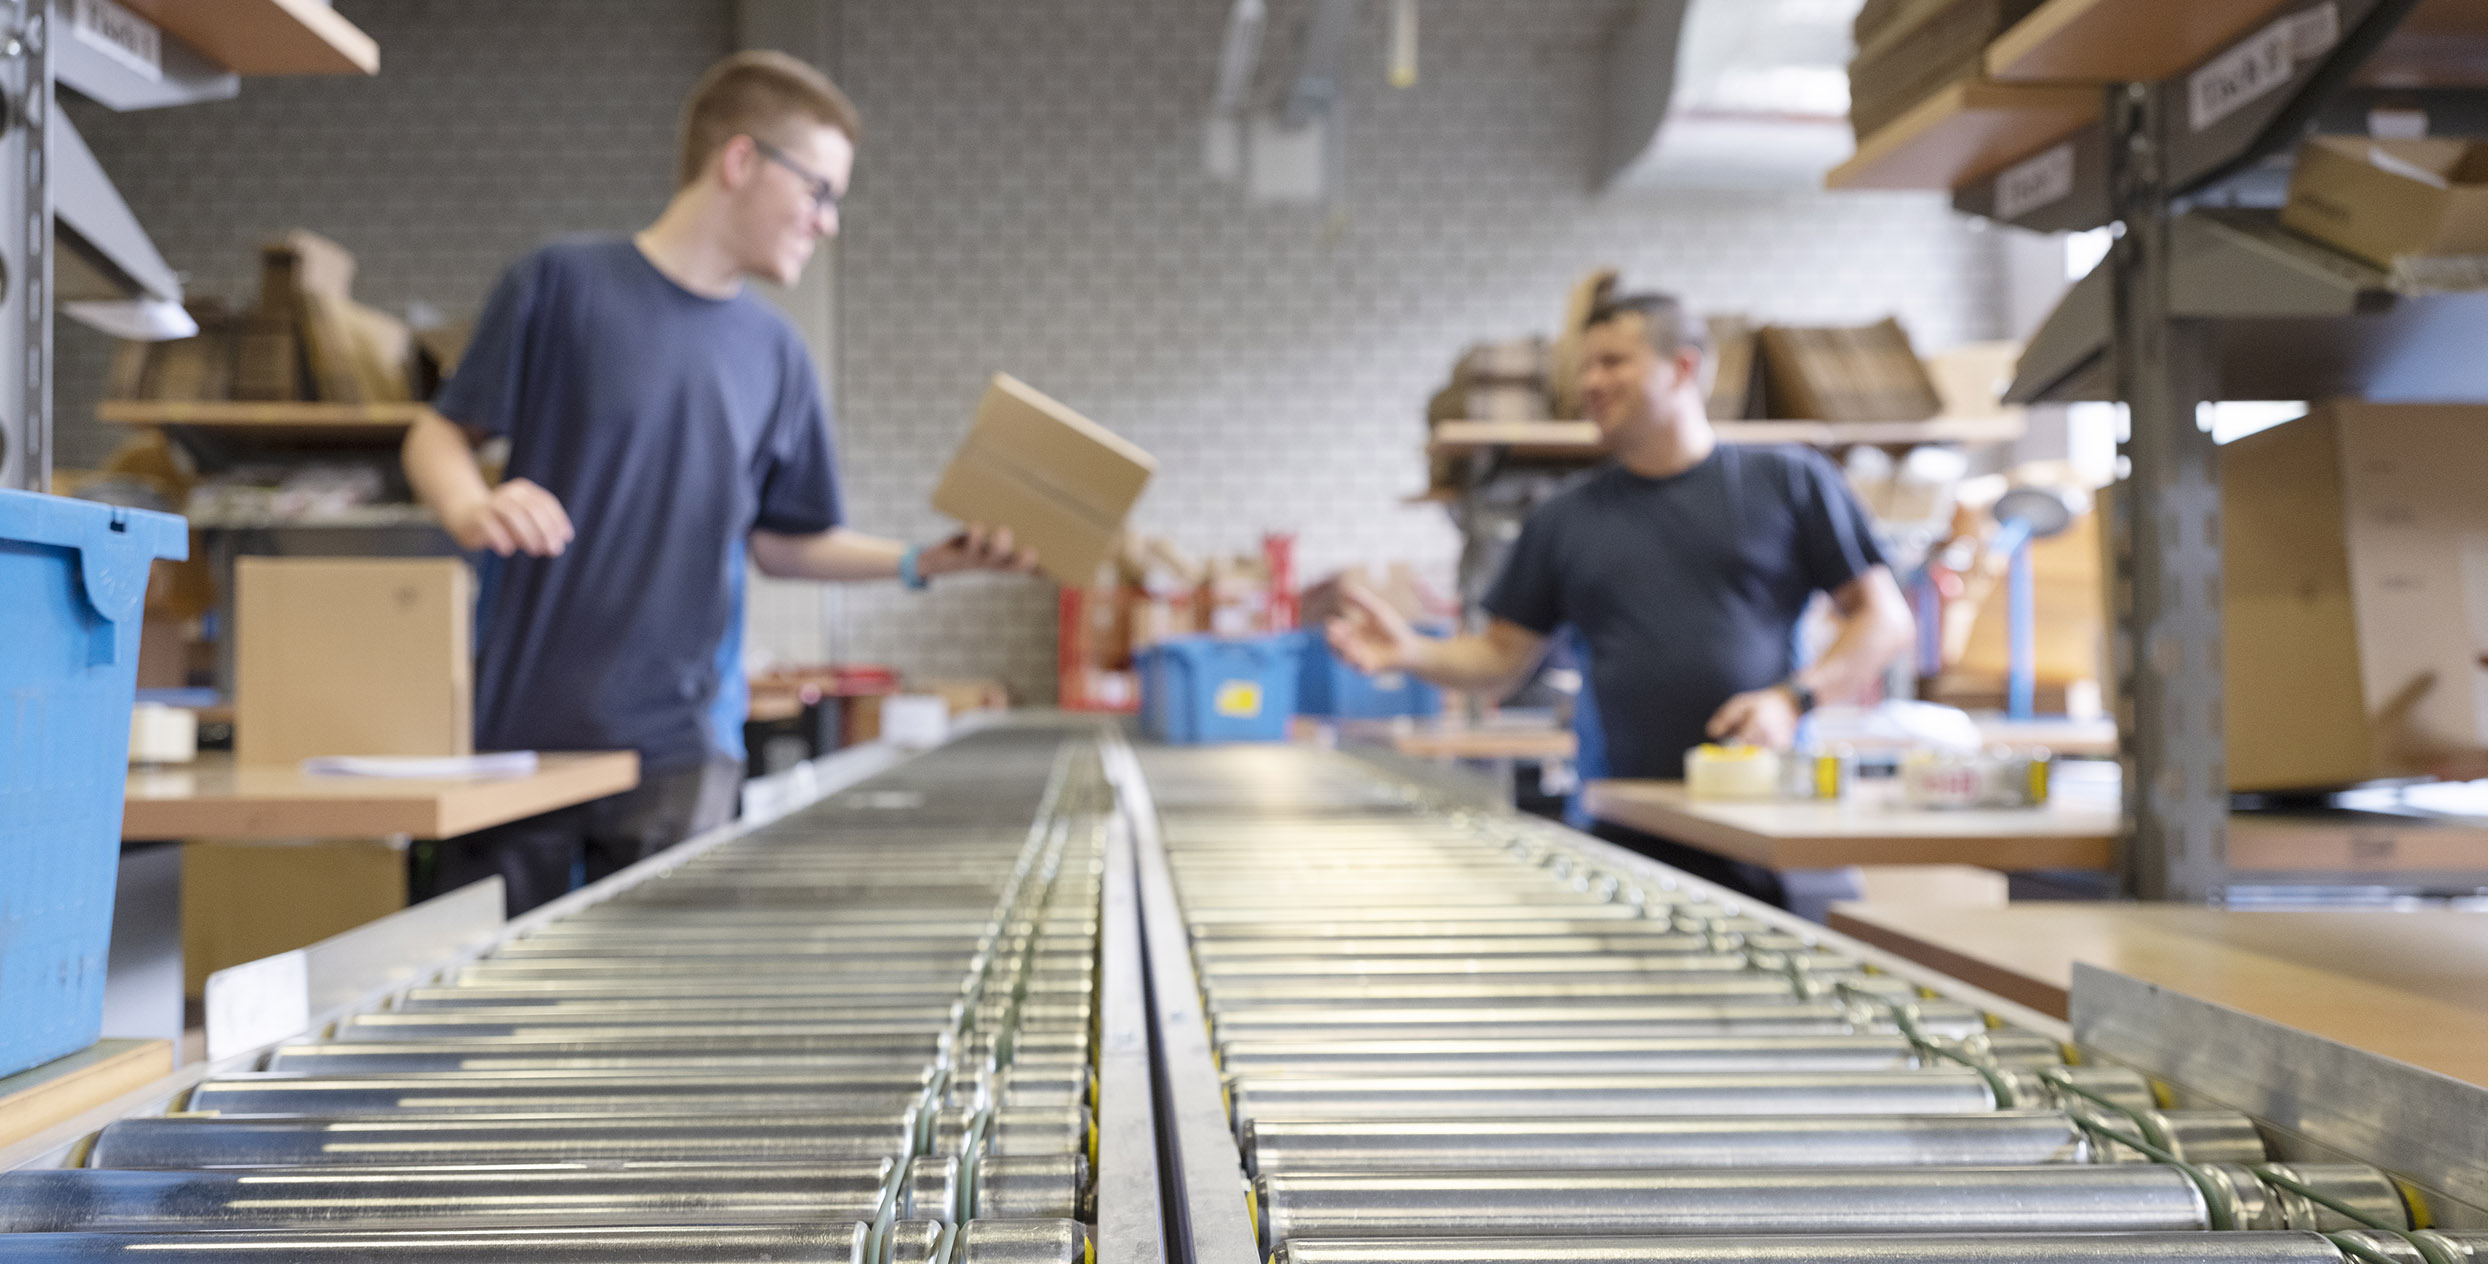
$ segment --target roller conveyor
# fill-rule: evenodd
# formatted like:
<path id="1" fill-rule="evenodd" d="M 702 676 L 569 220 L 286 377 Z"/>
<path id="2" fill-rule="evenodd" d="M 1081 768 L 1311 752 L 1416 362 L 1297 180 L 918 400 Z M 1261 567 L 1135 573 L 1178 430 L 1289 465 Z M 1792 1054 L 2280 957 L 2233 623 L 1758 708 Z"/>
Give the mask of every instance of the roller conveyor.
<path id="1" fill-rule="evenodd" d="M 1747 914 L 1692 884 L 1634 882 L 1513 835 L 1443 820 L 1411 795 L 1397 820 L 1346 761 L 1288 752 L 1144 752 L 1169 895 L 1206 1021 L 1218 1097 L 1252 1183 L 1247 1230 L 1274 1264 L 1739 1261 L 2337 1261 L 2368 1258 L 2321 1235 L 2373 1226 L 2400 1251 L 2419 1219 L 2398 1186 L 2364 1164 L 2274 1166 L 2262 1131 L 2233 1111 L 2170 1110 L 2150 1082 L 2118 1066 L 2070 1066 L 2055 1038 L 1993 1025 L 1974 1009 L 1927 996 L 1817 937 Z"/>
<path id="2" fill-rule="evenodd" d="M 883 1264 L 908 1217 L 931 1224 L 908 1249 L 935 1264 L 972 1257 L 994 1264 L 1074 1264 L 1087 1250 L 1095 1208 L 1095 1045 L 1104 839 L 1112 808 L 1092 739 L 1045 729 L 1006 729 L 967 738 L 520 933 L 476 959 L 238 1067 L 219 1067 L 171 1103 L 175 1113 L 122 1119 L 84 1141 L 68 1167 L 0 1173 L 0 1259 L 380 1260 L 606 1260 L 687 1264 L 814 1259 Z M 856 806 L 896 799 L 926 805 L 920 812 Z"/>
<path id="3" fill-rule="evenodd" d="M 2443 1212 L 2363 1163 L 2279 1161 L 2272 1131 L 2113 1064 L 2084 1064 L 2050 1032 L 2000 1025 L 1978 1004 L 1880 971 L 1848 941 L 1463 808 L 1350 759 L 1290 749 L 1129 753 L 1075 725 L 976 733 L 544 919 L 365 1008 L 208 1074 L 148 1111 L 93 1127 L 52 1166 L 0 1173 L 0 1260 L 545 1264 L 1370 1264 L 2182 1264 L 2477 1264 L 2488 1238 L 2414 1227 Z M 1150 937 L 1145 979 L 1128 943 L 1126 1009 L 1159 1016 L 1152 1038 L 1113 1020 L 1116 928 Z M 1207 1131 L 1190 1128 L 1178 1063 L 1196 1057 Z"/>

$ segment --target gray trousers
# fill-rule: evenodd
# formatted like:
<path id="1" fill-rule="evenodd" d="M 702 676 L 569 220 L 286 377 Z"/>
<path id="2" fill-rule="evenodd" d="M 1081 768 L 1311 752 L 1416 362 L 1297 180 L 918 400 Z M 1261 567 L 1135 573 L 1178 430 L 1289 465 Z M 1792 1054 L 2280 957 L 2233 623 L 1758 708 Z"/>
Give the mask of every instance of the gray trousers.
<path id="1" fill-rule="evenodd" d="M 590 883 L 698 834 L 727 823 L 736 817 L 745 764 L 729 756 L 716 753 L 701 767 L 645 776 L 638 787 L 620 794 L 476 832 L 438 844 L 427 894 L 449 891 L 495 875 L 505 880 L 507 915 L 514 917 L 570 891 L 576 873 Z"/>

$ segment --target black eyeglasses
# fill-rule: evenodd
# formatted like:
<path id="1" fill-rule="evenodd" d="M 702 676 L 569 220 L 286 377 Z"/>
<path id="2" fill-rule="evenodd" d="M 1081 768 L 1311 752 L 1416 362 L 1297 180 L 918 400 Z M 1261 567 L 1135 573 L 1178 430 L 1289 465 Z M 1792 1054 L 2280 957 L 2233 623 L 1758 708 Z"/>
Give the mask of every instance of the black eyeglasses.
<path id="1" fill-rule="evenodd" d="M 770 143 L 753 137 L 753 145 L 763 157 L 783 167 L 807 183 L 816 214 L 838 209 L 842 193 L 832 181 L 813 172 Z"/>

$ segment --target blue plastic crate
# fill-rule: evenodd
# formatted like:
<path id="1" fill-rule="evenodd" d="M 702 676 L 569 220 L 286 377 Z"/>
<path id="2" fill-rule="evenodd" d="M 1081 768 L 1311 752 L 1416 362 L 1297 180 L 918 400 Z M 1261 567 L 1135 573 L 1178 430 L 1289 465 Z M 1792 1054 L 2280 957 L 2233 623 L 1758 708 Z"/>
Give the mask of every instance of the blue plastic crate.
<path id="1" fill-rule="evenodd" d="M 127 764 L 127 748 L 145 591 L 152 560 L 188 556 L 187 524 L 176 516 L 0 489 L 0 1075 L 13 1073 L 91 1045 L 99 1038 Z"/>
<path id="2" fill-rule="evenodd" d="M 1368 676 L 1337 656 L 1318 632 L 1307 631 L 1305 637 L 1297 702 L 1298 714 L 1335 719 L 1384 719 L 1402 717 L 1432 718 L 1442 712 L 1442 697 L 1440 689 L 1403 671 Z"/>
<path id="3" fill-rule="evenodd" d="M 1293 633 L 1253 638 L 1191 637 L 1159 642 L 1135 655 L 1142 693 L 1142 728 L 1158 741 L 1177 744 L 1280 741 L 1286 739 L 1289 721 L 1295 712 L 1301 641 Z"/>

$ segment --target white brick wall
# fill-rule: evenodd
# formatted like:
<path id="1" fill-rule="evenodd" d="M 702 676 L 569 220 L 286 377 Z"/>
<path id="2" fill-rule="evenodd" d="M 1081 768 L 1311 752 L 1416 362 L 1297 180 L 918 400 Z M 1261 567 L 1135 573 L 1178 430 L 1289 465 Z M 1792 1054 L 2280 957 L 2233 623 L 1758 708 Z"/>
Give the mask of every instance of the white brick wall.
<path id="1" fill-rule="evenodd" d="M 1306 575 L 1354 560 L 1416 559 L 1446 576 L 1456 541 L 1438 509 L 1398 503 L 1423 483 L 1420 408 L 1462 344 L 1550 328 L 1571 280 L 1600 263 L 1624 267 L 1629 284 L 1675 289 L 1702 308 L 1825 322 L 1900 314 L 1924 349 L 2000 332 L 1996 251 L 1931 197 L 1588 192 L 1601 43 L 1623 0 L 1425 0 L 1422 84 L 1404 92 L 1383 87 L 1379 5 L 1370 14 L 1342 123 L 1341 187 L 1328 208 L 1253 207 L 1200 172 L 1200 131 L 1227 0 L 837 0 L 841 80 L 865 111 L 868 135 L 838 257 L 840 439 L 852 520 L 863 529 L 928 540 L 944 528 L 924 500 L 990 371 L 1012 371 L 1156 452 L 1163 468 L 1136 521 L 1195 550 L 1248 551 L 1264 528 L 1296 531 Z M 252 81 L 235 104 L 80 122 L 169 256 L 199 290 L 248 297 L 254 243 L 294 223 L 329 232 L 359 253 L 366 299 L 472 309 L 504 261 L 561 231 L 626 232 L 654 213 L 669 183 L 672 113 L 683 89 L 732 37 L 724 0 L 341 0 L 341 8 L 381 39 L 386 71 L 375 81 Z M 943 675 L 1000 675 L 1027 699 L 1052 696 L 1053 593 L 1033 580 L 974 579 L 915 596 L 886 589 L 770 597 L 753 608 L 754 640 Z M 104 370 L 100 340 L 64 334 L 64 418 L 81 414 Z M 1304 0 L 1277 0 L 1264 65 L 1287 62 Z M 64 422 L 64 459 L 100 456 L 104 437 Z"/>

